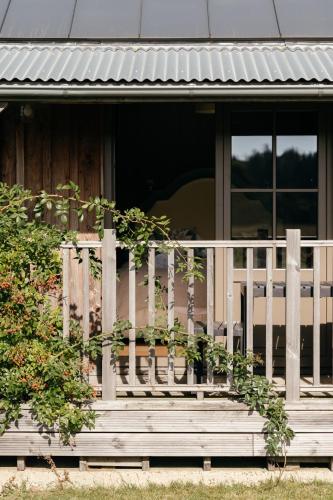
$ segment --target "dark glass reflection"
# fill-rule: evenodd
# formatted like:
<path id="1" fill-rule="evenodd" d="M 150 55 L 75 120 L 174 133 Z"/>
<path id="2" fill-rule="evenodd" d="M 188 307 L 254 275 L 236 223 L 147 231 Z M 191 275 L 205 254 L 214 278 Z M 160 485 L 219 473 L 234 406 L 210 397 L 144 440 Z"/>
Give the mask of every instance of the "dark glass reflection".
<path id="1" fill-rule="evenodd" d="M 246 268 L 246 249 L 244 248 L 234 248 L 233 255 L 234 253 L 234 268 L 237 269 L 242 269 Z"/>
<path id="2" fill-rule="evenodd" d="M 310 136 L 302 135 L 282 136 L 277 136 L 276 142 L 277 152 L 277 188 L 316 188 L 318 183 L 317 152 L 317 136 L 313 135 Z"/>
<path id="3" fill-rule="evenodd" d="M 302 238 L 317 238 L 317 213 L 318 197 L 317 193 L 289 193 L 277 193 L 277 237 L 285 237 L 285 229 L 300 229 Z"/>
<path id="4" fill-rule="evenodd" d="M 254 248 L 253 255 L 253 268 L 258 269 L 266 268 L 266 248 Z M 246 248 L 234 248 L 234 268 L 241 269 L 246 268 L 247 264 L 246 253 Z"/>
<path id="5" fill-rule="evenodd" d="M 252 111 L 243 111 L 233 112 L 231 116 L 231 135 L 251 135 L 255 136 L 264 135 L 273 135 L 273 116 L 272 112 L 266 111 L 261 112 L 250 110 Z"/>
<path id="6" fill-rule="evenodd" d="M 276 115 L 276 131 L 277 135 L 316 135 L 318 131 L 318 114 L 315 112 L 306 112 L 298 110 L 299 111 L 285 112 L 278 112 Z"/>
<path id="7" fill-rule="evenodd" d="M 272 136 L 233 136 L 232 141 L 231 183 L 231 188 L 272 188 Z"/>
<path id="8" fill-rule="evenodd" d="M 301 249 L 301 268 L 304 269 L 312 269 L 313 267 L 313 248 L 309 247 L 308 248 L 304 247 L 302 248 Z M 283 270 L 286 266 L 286 249 L 284 248 L 277 248 L 276 254 L 277 264 L 277 268 L 283 268 Z"/>
<path id="9" fill-rule="evenodd" d="M 272 193 L 232 193 L 231 204 L 231 215 L 232 239 L 265 239 L 272 238 Z"/>

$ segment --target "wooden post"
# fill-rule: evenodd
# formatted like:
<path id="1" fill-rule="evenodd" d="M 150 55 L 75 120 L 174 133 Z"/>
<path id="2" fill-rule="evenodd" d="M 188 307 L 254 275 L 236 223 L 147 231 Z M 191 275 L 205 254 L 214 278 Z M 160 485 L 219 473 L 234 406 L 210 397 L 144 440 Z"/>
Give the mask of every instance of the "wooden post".
<path id="1" fill-rule="evenodd" d="M 89 469 L 88 462 L 86 457 L 80 457 L 79 462 L 79 468 L 80 472 L 87 472 Z"/>
<path id="2" fill-rule="evenodd" d="M 204 457 L 203 462 L 203 470 L 206 471 L 211 471 L 211 457 Z"/>
<path id="3" fill-rule="evenodd" d="M 187 316 L 188 320 L 187 324 L 188 328 L 188 344 L 193 346 L 194 338 L 194 276 L 191 274 L 189 274 L 187 292 Z M 188 363 L 187 370 L 187 385 L 193 385 L 195 377 L 194 374 L 194 363 Z M 194 250 L 191 248 L 187 250 L 187 259 L 188 269 L 189 273 L 193 270 L 194 256 Z"/>
<path id="4" fill-rule="evenodd" d="M 234 269 L 233 271 L 234 263 L 234 248 L 228 248 L 227 251 L 227 300 L 226 298 L 227 304 L 227 349 L 228 353 L 233 354 L 233 290 L 234 282 L 233 284 L 234 276 Z M 227 383 L 231 386 L 232 378 L 232 366 L 229 366 L 229 369 L 227 377 Z"/>
<path id="5" fill-rule="evenodd" d="M 112 333 L 114 323 L 116 320 L 116 237 L 115 230 L 111 229 L 105 229 L 102 245 L 102 327 L 103 333 Z M 102 394 L 103 400 L 111 400 L 116 399 L 116 361 L 111 352 L 110 343 L 107 339 L 103 342 L 102 355 Z"/>
<path id="6" fill-rule="evenodd" d="M 266 377 L 271 383 L 273 375 L 273 269 L 273 248 L 267 248 L 266 251 L 266 355 L 265 359 L 266 373 Z"/>
<path id="7" fill-rule="evenodd" d="M 275 472 L 277 469 L 276 463 L 269 457 L 268 457 L 266 462 L 267 464 L 267 470 L 270 472 Z"/>
<path id="8" fill-rule="evenodd" d="M 246 343 L 246 353 L 253 353 L 253 248 L 247 248 L 246 253 L 247 264 L 246 281 Z M 249 371 L 253 371 L 253 367 L 249 367 Z"/>
<path id="9" fill-rule="evenodd" d="M 169 330 L 174 327 L 174 307 L 175 295 L 174 291 L 175 287 L 175 252 L 173 249 L 168 252 L 168 328 Z M 168 352 L 168 385 L 173 385 L 175 382 L 174 352 Z M 171 334 L 173 341 L 174 337 L 174 334 Z"/>
<path id="10" fill-rule="evenodd" d="M 320 385 L 320 247 L 314 247 L 313 252 L 314 252 L 313 259 L 313 385 L 316 386 Z"/>
<path id="11" fill-rule="evenodd" d="M 145 472 L 149 471 L 150 467 L 150 461 L 149 457 L 143 457 L 142 460 L 142 471 L 146 471 Z"/>
<path id="12" fill-rule="evenodd" d="M 89 342 L 90 324 L 90 300 L 89 294 L 90 290 L 89 283 L 89 249 L 85 247 L 82 251 L 82 262 L 83 270 L 82 268 L 83 276 L 82 293 L 83 317 L 82 326 L 83 336 L 83 340 L 85 343 Z M 86 380 L 89 381 L 89 355 L 84 355 L 83 360 Z"/>
<path id="13" fill-rule="evenodd" d="M 19 471 L 23 471 L 25 470 L 26 462 L 26 458 L 27 457 L 19 456 L 17 458 L 17 470 Z"/>
<path id="14" fill-rule="evenodd" d="M 207 248 L 207 334 L 213 338 L 214 338 L 214 248 Z M 207 369 L 207 384 L 213 384 L 214 380 L 214 374 L 212 368 L 208 366 Z"/>
<path id="15" fill-rule="evenodd" d="M 286 267 L 286 401 L 295 401 L 299 399 L 300 395 L 300 243 L 301 235 L 300 230 L 287 230 Z"/>
<path id="16" fill-rule="evenodd" d="M 129 316 L 129 320 L 132 326 L 129 331 L 129 362 L 128 375 L 129 385 L 136 385 L 136 329 L 135 331 L 136 323 L 136 270 L 134 256 L 132 250 L 129 254 Z"/>
<path id="17" fill-rule="evenodd" d="M 154 247 L 149 249 L 148 266 L 148 322 L 150 327 L 155 327 L 155 311 L 156 309 L 155 300 L 155 251 Z M 156 369 L 155 348 L 153 344 L 149 348 L 149 384 L 154 385 L 156 381 L 155 379 Z"/>
<path id="18" fill-rule="evenodd" d="M 69 285 L 70 261 L 70 249 L 65 247 L 62 251 L 62 277 L 63 281 L 62 286 L 62 303 L 63 325 L 63 337 L 68 339 L 69 335 L 70 315 L 70 308 Z"/>

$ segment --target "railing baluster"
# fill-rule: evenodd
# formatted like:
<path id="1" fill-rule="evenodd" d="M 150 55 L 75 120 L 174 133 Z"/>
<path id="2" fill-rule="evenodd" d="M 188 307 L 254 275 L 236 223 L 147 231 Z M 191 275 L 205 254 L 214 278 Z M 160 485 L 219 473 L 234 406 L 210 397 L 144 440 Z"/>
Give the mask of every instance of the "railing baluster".
<path id="1" fill-rule="evenodd" d="M 170 250 L 168 254 L 168 329 L 170 330 L 174 325 L 174 319 L 175 295 L 174 291 L 175 285 L 174 281 L 175 277 L 175 254 L 174 250 Z M 168 354 L 168 384 L 172 386 L 175 382 L 174 356 L 174 355 L 171 351 Z M 175 339 L 174 338 L 174 334 L 171 334 L 171 340 Z"/>
<path id="2" fill-rule="evenodd" d="M 320 247 L 314 247 L 313 250 L 313 385 L 320 385 Z"/>
<path id="3" fill-rule="evenodd" d="M 207 248 L 207 334 L 213 338 L 214 338 L 214 248 Z M 213 371 L 211 367 L 207 367 L 207 383 L 212 384 L 214 383 L 214 376 Z"/>
<path id="4" fill-rule="evenodd" d="M 300 241 L 298 230 L 289 230 L 287 241 L 262 242 L 226 241 L 210 242 L 184 242 L 188 271 L 192 270 L 195 248 L 206 248 L 207 252 L 207 335 L 214 335 L 215 294 L 215 248 L 224 248 L 226 256 L 226 297 L 227 349 L 230 354 L 234 352 L 234 301 L 239 298 L 234 296 L 234 280 L 239 273 L 234 268 L 233 248 L 247 248 L 246 287 L 246 311 L 247 323 L 245 335 L 248 351 L 253 350 L 253 327 L 255 298 L 253 285 L 256 272 L 253 266 L 254 248 L 266 247 L 266 275 L 265 280 L 266 290 L 265 313 L 266 345 L 265 349 L 266 361 L 265 371 L 268 381 L 273 379 L 273 304 L 274 248 L 287 248 L 286 285 L 287 294 L 286 305 L 286 395 L 288 402 L 299 399 L 300 377 L 300 307 L 301 303 L 300 284 L 300 247 L 313 247 L 313 387 L 318 391 L 320 387 L 320 359 L 321 281 L 321 248 L 333 248 L 333 241 Z M 71 293 L 70 283 L 78 287 L 78 300 L 82 307 L 83 341 L 89 341 L 90 331 L 90 315 L 94 310 L 90 287 L 89 264 L 89 248 L 102 248 L 103 277 L 102 282 L 102 332 L 111 333 L 117 317 L 116 312 L 116 240 L 114 231 L 106 229 L 103 242 L 78 242 L 77 246 L 82 250 L 82 283 L 73 272 L 71 266 L 72 252 L 76 245 L 65 243 L 61 245 L 63 281 L 62 303 L 63 309 L 63 336 L 68 337 L 70 333 L 70 306 L 75 298 Z M 136 273 L 132 253 L 129 257 L 129 318 L 133 326 L 129 334 L 129 378 L 128 387 L 138 387 L 136 371 Z M 116 394 L 116 365 L 108 340 L 103 342 L 102 385 L 103 399 L 114 399 Z M 156 295 L 155 256 L 157 245 L 153 243 L 149 251 L 148 274 L 148 300 L 149 324 L 153 327 L 156 323 Z M 175 250 L 171 247 L 168 253 L 168 298 L 167 326 L 171 330 L 175 320 Z M 194 318 L 194 277 L 192 273 L 187 285 L 187 329 L 189 334 L 188 343 L 194 342 L 195 323 Z M 161 385 L 161 391 L 167 392 L 173 385 L 176 391 L 179 384 L 175 384 L 174 354 L 168 352 L 167 385 Z M 149 352 L 149 384 L 156 387 L 156 353 L 153 347 Z M 185 392 L 196 392 L 194 366 L 187 364 L 187 382 Z M 214 387 L 214 379 L 212 371 L 207 368 L 207 376 L 202 382 Z M 227 377 L 228 388 L 232 380 L 232 366 Z M 89 357 L 85 356 L 84 361 L 88 363 Z"/>
<path id="5" fill-rule="evenodd" d="M 62 286 L 63 290 L 62 291 L 62 302 L 63 324 L 63 337 L 65 338 L 69 337 L 70 310 L 69 284 L 70 276 L 70 248 L 63 248 L 62 253 L 62 277 L 63 281 Z"/>
<path id="6" fill-rule="evenodd" d="M 90 324 L 90 305 L 89 294 L 90 290 L 89 283 L 89 250 L 89 248 L 82 249 L 82 273 L 83 277 L 82 292 L 82 302 L 83 312 L 82 310 L 83 318 L 82 326 L 83 328 L 83 339 L 84 343 L 89 342 Z M 83 365 L 86 372 L 86 379 L 89 380 L 89 356 L 85 355 L 83 359 Z"/>
<path id="7" fill-rule="evenodd" d="M 112 333 L 114 324 L 117 318 L 116 311 L 116 286 L 117 282 L 116 269 L 116 237 L 115 230 L 111 229 L 105 229 L 102 245 L 102 329 L 103 333 Z M 116 385 L 117 381 L 116 360 L 111 351 L 110 341 L 106 338 L 103 342 L 102 353 L 102 396 L 104 400 L 111 400 L 116 399 Z"/>
<path id="8" fill-rule="evenodd" d="M 266 378 L 271 382 L 273 375 L 273 310 L 273 248 L 267 248 L 266 251 L 266 353 L 265 358 Z"/>
<path id="9" fill-rule="evenodd" d="M 155 325 L 155 261 L 155 251 L 154 247 L 149 249 L 148 264 L 148 320 L 149 326 L 154 327 Z M 149 347 L 149 379 L 151 385 L 155 384 L 156 372 L 155 344 Z"/>
<path id="10" fill-rule="evenodd" d="M 253 352 L 253 248 L 247 248 L 246 251 L 247 268 L 246 275 L 246 353 Z M 253 367 L 250 367 L 251 372 Z"/>
<path id="11" fill-rule="evenodd" d="M 194 251 L 192 247 L 187 250 L 187 262 L 189 274 L 187 290 L 187 300 L 188 302 L 187 307 L 188 329 L 189 338 L 188 341 L 189 345 L 193 344 L 194 340 L 194 277 L 191 271 L 193 269 Z M 194 384 L 194 367 L 193 363 L 188 363 L 187 370 L 187 384 Z"/>
<path id="12" fill-rule="evenodd" d="M 286 271 L 286 401 L 292 401 L 298 400 L 300 396 L 300 230 L 287 230 Z"/>
<path id="13" fill-rule="evenodd" d="M 129 253 L 129 320 L 132 327 L 129 331 L 129 366 L 128 370 L 129 378 L 129 385 L 136 385 L 136 319 L 136 271 L 134 257 L 132 250 Z"/>
<path id="14" fill-rule="evenodd" d="M 233 279 L 234 271 L 233 273 L 234 261 L 234 248 L 227 248 L 227 270 L 226 274 L 227 284 L 227 351 L 231 354 L 233 354 L 233 299 L 233 285 L 234 287 Z M 228 384 L 231 385 L 232 379 L 232 366 L 230 366 L 228 374 L 227 379 Z"/>

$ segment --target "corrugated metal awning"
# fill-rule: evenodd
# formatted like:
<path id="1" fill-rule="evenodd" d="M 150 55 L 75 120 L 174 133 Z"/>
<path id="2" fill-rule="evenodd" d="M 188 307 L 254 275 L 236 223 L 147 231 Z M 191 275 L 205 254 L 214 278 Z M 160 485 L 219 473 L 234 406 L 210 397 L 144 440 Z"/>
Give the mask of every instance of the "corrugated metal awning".
<path id="1" fill-rule="evenodd" d="M 233 44 L 203 44 L 165 45 L 151 44 L 129 45 L 70 43 L 56 44 L 0 44 L 0 82 L 5 83 L 30 82 L 37 83 L 104 83 L 111 84 L 129 83 L 138 84 L 213 83 L 218 84 L 243 83 L 268 83 L 333 82 L 333 44 L 324 44 L 304 43 L 300 44 L 258 43 L 245 45 Z"/>

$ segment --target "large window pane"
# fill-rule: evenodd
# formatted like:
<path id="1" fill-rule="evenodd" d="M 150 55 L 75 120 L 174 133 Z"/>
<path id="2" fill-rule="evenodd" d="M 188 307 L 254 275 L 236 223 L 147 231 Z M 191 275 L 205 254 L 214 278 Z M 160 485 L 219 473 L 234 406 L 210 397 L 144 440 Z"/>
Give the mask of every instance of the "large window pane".
<path id="1" fill-rule="evenodd" d="M 232 239 L 265 239 L 272 238 L 272 193 L 232 193 L 232 198 L 231 202 L 232 206 L 231 211 L 232 225 Z"/>
<path id="2" fill-rule="evenodd" d="M 303 238 L 317 238 L 318 234 L 317 227 L 317 216 L 318 194 L 316 193 L 289 193 L 277 193 L 277 237 L 285 237 L 285 229 L 300 229 Z"/>
<path id="3" fill-rule="evenodd" d="M 232 136 L 232 152 L 231 175 L 231 188 L 272 188 L 272 136 Z"/>
<path id="4" fill-rule="evenodd" d="M 317 135 L 284 135 L 282 136 L 277 136 L 277 162 L 277 188 L 316 188 L 318 183 L 317 150 Z"/>

